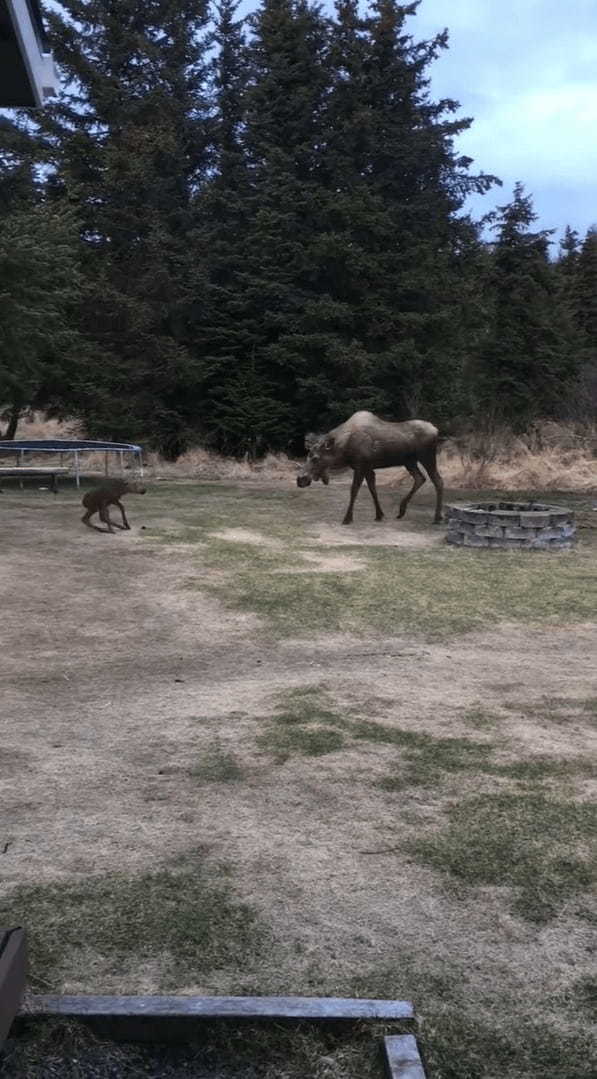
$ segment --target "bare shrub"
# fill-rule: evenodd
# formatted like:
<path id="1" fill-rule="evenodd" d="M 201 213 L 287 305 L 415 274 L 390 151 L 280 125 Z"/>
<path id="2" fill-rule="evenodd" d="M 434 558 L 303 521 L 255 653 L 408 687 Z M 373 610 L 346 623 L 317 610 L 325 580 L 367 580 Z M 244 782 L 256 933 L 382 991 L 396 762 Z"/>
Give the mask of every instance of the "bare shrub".
<path id="1" fill-rule="evenodd" d="M 440 470 L 447 486 L 456 489 L 533 490 L 565 490 L 591 493 L 597 490 L 597 429 L 591 424 L 546 422 L 536 425 L 523 436 L 516 435 L 507 427 L 489 425 L 445 442 L 440 457 Z M 249 482 L 277 481 L 290 482 L 296 474 L 297 464 L 283 453 L 266 455 L 262 460 L 228 458 L 198 447 L 190 450 L 173 463 L 166 461 L 157 454 L 148 452 L 145 461 L 148 477 L 158 480 L 192 479 Z M 20 420 L 16 438 L 77 438 L 86 435 L 76 420 L 59 421 L 45 418 L 42 413 L 32 413 Z M 389 469 L 379 477 L 380 485 L 398 485 L 408 476 L 403 469 Z M 85 455 L 85 473 L 102 473 L 104 469 L 104 453 Z M 115 461 L 111 468 L 118 468 Z"/>
<path id="2" fill-rule="evenodd" d="M 477 432 L 447 443 L 442 454 L 440 467 L 446 483 L 449 487 L 462 489 L 531 490 L 563 490 L 592 492 L 597 489 L 597 463 L 595 459 L 595 431 L 593 427 L 549 421 L 535 426 L 523 436 L 516 436 L 506 428 L 495 428 L 491 431 Z"/>

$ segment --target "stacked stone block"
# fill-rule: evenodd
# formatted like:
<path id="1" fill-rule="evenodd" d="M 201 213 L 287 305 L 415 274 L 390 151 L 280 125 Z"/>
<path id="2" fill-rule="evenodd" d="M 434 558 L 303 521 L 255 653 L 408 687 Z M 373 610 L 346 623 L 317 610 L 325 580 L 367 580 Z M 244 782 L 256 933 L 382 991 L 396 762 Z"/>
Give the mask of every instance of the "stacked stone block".
<path id="1" fill-rule="evenodd" d="M 576 532 L 573 512 L 565 508 L 531 502 L 525 503 L 500 502 L 496 503 L 482 503 L 448 507 L 448 522 L 447 543 L 469 547 L 496 547 L 504 549 L 564 550 L 572 547 L 575 540 Z"/>

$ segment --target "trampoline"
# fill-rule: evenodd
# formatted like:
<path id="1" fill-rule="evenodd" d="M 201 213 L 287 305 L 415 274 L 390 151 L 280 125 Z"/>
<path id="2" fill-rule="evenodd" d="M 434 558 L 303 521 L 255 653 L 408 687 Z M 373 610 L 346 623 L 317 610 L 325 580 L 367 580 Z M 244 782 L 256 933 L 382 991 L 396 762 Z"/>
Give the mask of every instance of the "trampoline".
<path id="1" fill-rule="evenodd" d="M 15 456 L 17 467 L 3 469 L 0 464 L 0 475 L 18 477 L 20 471 L 22 476 L 53 473 L 54 477 L 59 474 L 66 474 L 68 469 L 62 467 L 65 454 L 73 455 L 76 482 L 76 486 L 80 488 L 80 453 L 103 453 L 105 457 L 105 473 L 108 474 L 108 462 L 110 453 L 119 455 L 121 473 L 124 472 L 124 454 L 132 455 L 142 477 L 143 473 L 142 449 L 139 445 L 104 441 L 56 439 L 35 440 L 21 439 L 19 440 L 0 440 L 0 455 L 11 454 Z M 26 454 L 36 455 L 41 453 L 58 454 L 60 459 L 60 467 L 39 469 L 26 466 Z"/>

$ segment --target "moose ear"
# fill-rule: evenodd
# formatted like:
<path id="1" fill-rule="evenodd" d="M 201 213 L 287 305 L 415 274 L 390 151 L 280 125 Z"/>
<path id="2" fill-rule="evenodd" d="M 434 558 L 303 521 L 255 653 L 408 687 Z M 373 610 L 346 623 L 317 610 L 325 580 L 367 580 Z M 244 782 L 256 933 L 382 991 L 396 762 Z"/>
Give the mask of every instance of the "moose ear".
<path id="1" fill-rule="evenodd" d="M 329 436 L 325 441 L 323 447 L 324 450 L 329 451 L 333 449 L 335 444 L 334 436 Z"/>
<path id="2" fill-rule="evenodd" d="M 319 436 L 312 432 L 308 432 L 305 436 L 304 440 L 305 448 L 309 451 L 317 441 Z"/>

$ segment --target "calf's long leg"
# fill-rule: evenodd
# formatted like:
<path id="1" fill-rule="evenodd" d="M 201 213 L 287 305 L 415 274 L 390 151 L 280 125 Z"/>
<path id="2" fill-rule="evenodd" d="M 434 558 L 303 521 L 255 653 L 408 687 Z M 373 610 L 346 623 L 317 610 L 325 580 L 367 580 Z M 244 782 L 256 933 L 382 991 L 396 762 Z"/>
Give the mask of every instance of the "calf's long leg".
<path id="1" fill-rule="evenodd" d="M 366 473 L 365 477 L 367 484 L 369 490 L 374 502 L 376 511 L 375 520 L 378 521 L 382 520 L 384 516 L 381 506 L 378 499 L 376 488 L 376 479 L 374 470 L 371 470 Z"/>
<path id="2" fill-rule="evenodd" d="M 123 525 L 123 529 L 130 530 L 130 526 L 126 517 L 126 516 L 123 504 L 118 500 L 114 503 L 118 506 L 121 512 Z"/>
<path id="3" fill-rule="evenodd" d="M 425 477 L 418 467 L 416 460 L 405 464 L 405 466 L 413 478 L 414 482 L 411 491 L 404 497 L 400 503 L 399 510 L 397 517 L 399 519 L 405 515 L 408 504 L 416 492 L 425 482 Z"/>
<path id="4" fill-rule="evenodd" d="M 101 506 L 99 513 L 101 520 L 105 523 L 107 527 L 107 531 L 113 534 L 114 531 L 112 525 L 109 514 L 109 509 L 107 503 Z"/>
<path id="5" fill-rule="evenodd" d="M 365 472 L 361 469 L 355 469 L 351 486 L 350 501 L 344 518 L 342 524 L 347 525 L 353 522 L 353 508 L 359 490 L 365 477 Z"/>

